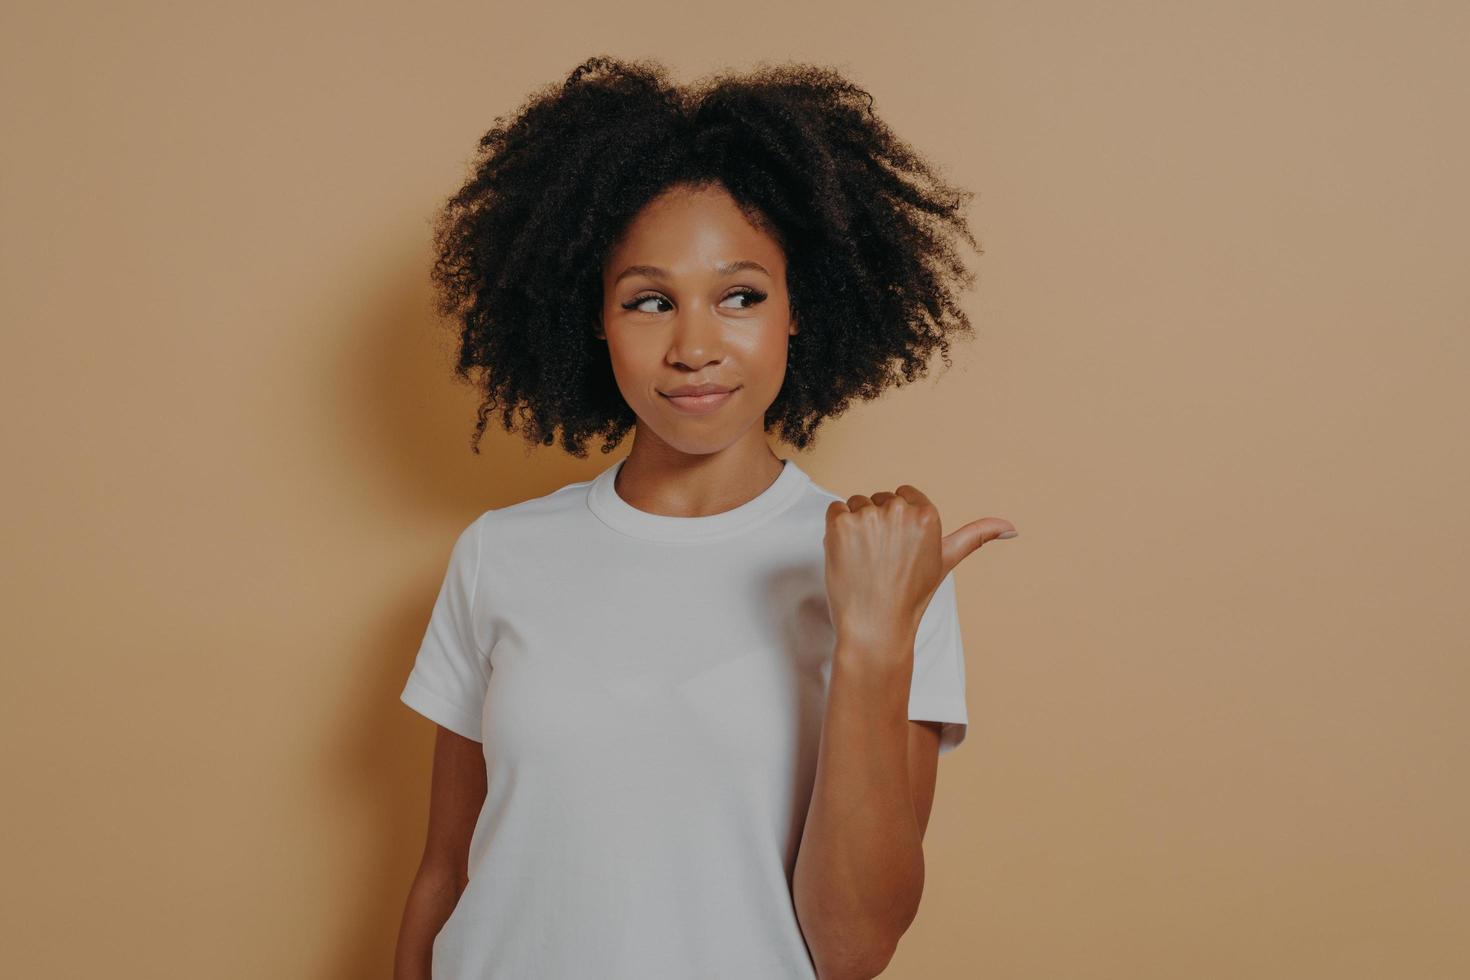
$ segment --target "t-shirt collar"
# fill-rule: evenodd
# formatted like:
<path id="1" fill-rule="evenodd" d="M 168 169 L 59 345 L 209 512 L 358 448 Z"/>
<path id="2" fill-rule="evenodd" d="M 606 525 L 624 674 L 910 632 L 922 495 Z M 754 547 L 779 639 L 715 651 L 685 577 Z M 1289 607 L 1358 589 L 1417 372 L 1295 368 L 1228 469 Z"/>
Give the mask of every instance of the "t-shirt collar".
<path id="1" fill-rule="evenodd" d="M 759 495 L 732 509 L 711 515 L 692 517 L 661 515 L 637 509 L 617 494 L 614 482 L 627 457 L 622 457 L 590 481 L 586 498 L 588 507 L 603 523 L 616 530 L 635 537 L 673 543 L 708 540 L 742 532 L 772 517 L 793 503 L 801 491 L 811 480 L 792 458 L 782 458 L 783 466 L 777 478 Z"/>

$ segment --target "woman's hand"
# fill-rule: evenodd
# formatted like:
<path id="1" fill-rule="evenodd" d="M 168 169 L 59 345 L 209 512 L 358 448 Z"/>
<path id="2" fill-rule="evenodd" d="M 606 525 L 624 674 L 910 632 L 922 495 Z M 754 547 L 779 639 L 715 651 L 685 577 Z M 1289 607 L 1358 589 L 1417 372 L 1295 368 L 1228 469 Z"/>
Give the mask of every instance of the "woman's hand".
<path id="1" fill-rule="evenodd" d="M 975 520 L 942 537 L 938 508 L 916 487 L 904 484 L 894 491 L 855 496 L 828 504 L 824 541 L 827 594 L 832 621 L 842 647 L 867 651 L 877 656 L 909 654 L 925 608 L 943 578 L 964 558 L 992 539 L 1016 536 L 1012 523 L 994 516 Z"/>

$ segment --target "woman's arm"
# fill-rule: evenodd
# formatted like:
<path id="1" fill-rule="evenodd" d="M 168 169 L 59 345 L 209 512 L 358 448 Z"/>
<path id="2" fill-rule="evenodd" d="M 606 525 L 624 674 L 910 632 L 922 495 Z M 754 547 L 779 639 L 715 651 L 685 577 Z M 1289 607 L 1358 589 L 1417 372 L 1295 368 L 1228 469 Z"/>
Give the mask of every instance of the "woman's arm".
<path id="1" fill-rule="evenodd" d="M 455 907 L 467 881 L 468 848 L 486 793 L 486 775 L 482 744 L 438 726 L 434 751 L 427 837 L 420 865 L 410 888 L 400 926 L 393 973 L 394 980 L 431 980 L 432 942 Z"/>
<path id="2" fill-rule="evenodd" d="M 1008 520 L 982 517 L 944 536 L 937 509 L 925 494 L 907 483 L 896 489 L 830 502 L 824 539 L 826 589 L 836 637 L 813 791 L 791 885 L 797 916 L 821 980 L 858 980 L 880 974 L 916 915 L 924 884 L 923 836 L 932 801 L 940 740 L 939 729 L 908 719 L 915 664 L 915 645 L 929 604 L 953 568 L 987 541 L 1017 533 Z"/>
<path id="3" fill-rule="evenodd" d="M 793 880 L 793 895 L 801 926 L 821 980 L 866 980 L 882 972 L 917 912 L 925 878 L 922 842 L 934 795 L 939 741 L 938 726 L 907 720 L 907 680 L 900 660 L 874 656 L 839 641 L 834 657 L 828 704 L 821 733 L 815 781 Z"/>

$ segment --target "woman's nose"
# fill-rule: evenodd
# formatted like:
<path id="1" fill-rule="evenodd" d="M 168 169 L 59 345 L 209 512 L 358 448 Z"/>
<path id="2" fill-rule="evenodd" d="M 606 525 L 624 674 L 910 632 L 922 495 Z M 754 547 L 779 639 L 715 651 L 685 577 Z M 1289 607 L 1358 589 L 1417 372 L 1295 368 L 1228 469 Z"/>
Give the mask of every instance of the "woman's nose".
<path id="1" fill-rule="evenodd" d="M 675 320 L 669 355 L 671 359 L 696 369 L 721 358 L 723 325 L 713 312 L 697 310 L 692 311 L 684 310 Z"/>

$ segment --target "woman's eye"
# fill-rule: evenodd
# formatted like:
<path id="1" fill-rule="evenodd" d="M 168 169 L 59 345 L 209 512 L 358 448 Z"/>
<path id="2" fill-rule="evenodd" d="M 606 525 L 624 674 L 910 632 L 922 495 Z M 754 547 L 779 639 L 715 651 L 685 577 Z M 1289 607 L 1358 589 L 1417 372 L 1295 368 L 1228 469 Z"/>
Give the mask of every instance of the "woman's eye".
<path id="1" fill-rule="evenodd" d="M 653 313 L 662 311 L 655 309 L 643 309 L 644 304 L 652 302 L 668 302 L 662 297 L 655 294 L 636 297 L 623 305 L 623 309 L 636 310 Z"/>
<path id="2" fill-rule="evenodd" d="M 749 301 L 746 304 L 733 307 L 739 309 L 748 309 L 766 299 L 766 294 L 754 289 L 742 289 L 728 296 L 725 301 L 737 299 L 745 299 Z"/>

